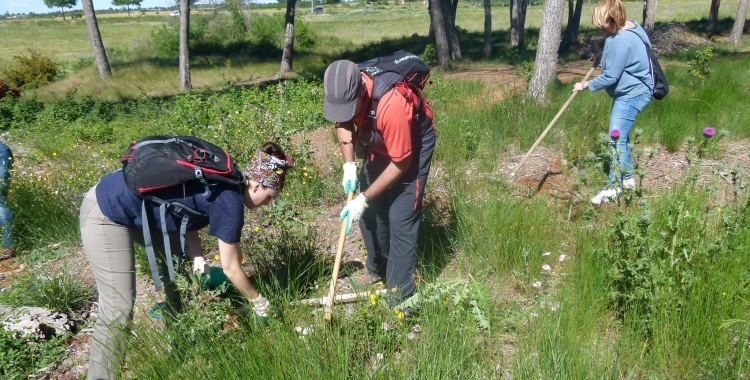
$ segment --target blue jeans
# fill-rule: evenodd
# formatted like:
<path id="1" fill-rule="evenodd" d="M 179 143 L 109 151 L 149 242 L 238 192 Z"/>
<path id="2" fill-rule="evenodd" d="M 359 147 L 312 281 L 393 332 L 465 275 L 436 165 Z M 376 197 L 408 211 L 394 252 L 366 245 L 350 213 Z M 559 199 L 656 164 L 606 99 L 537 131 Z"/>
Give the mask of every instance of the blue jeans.
<path id="1" fill-rule="evenodd" d="M 632 165 L 633 159 L 627 146 L 630 140 L 629 135 L 633 127 L 635 120 L 638 115 L 652 101 L 652 95 L 649 91 L 645 93 L 631 98 L 621 97 L 614 99 L 611 111 L 609 130 L 610 134 L 615 129 L 620 130 L 621 136 L 618 140 L 611 140 L 610 144 L 612 155 L 612 161 L 610 167 L 608 187 L 613 188 L 619 186 L 623 180 L 633 178 Z"/>
<path id="2" fill-rule="evenodd" d="M 6 205 L 6 201 L 10 183 L 10 174 L 13 164 L 13 156 L 12 152 L 8 146 L 2 142 L 0 142 L 0 230 L 2 230 L 2 248 L 13 248 L 15 244 L 13 239 L 11 238 L 12 228 L 12 215 L 10 210 Z"/>

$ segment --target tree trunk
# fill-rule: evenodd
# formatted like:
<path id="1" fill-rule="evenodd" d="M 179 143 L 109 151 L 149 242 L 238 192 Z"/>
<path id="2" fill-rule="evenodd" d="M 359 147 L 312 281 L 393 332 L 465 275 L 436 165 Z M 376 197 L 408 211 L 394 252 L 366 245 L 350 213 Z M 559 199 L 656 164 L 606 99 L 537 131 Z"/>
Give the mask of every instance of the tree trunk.
<path id="1" fill-rule="evenodd" d="M 708 19 L 707 25 L 706 32 L 709 36 L 713 36 L 716 31 L 716 25 L 718 21 L 718 14 L 721 0 L 711 0 L 711 4 Z"/>
<path id="2" fill-rule="evenodd" d="M 97 21 L 93 4 L 93 0 L 82 0 L 81 2 L 88 32 L 92 46 L 97 68 L 101 77 L 104 78 L 111 76 L 111 70 L 103 44 Z"/>
<path id="3" fill-rule="evenodd" d="M 562 40 L 559 48 L 559 52 L 568 51 L 573 44 L 577 43 L 581 17 L 582 13 L 583 0 L 576 0 L 575 10 L 573 7 L 573 0 L 569 0 L 568 11 L 568 23 L 562 35 Z"/>
<path id="4" fill-rule="evenodd" d="M 545 0 L 538 46 L 536 55 L 533 75 L 529 84 L 528 93 L 537 100 L 543 100 L 546 96 L 546 90 L 549 83 L 555 77 L 557 58 L 557 48 L 559 47 L 561 36 L 562 17 L 564 13 L 564 8 L 565 0 Z"/>
<path id="5" fill-rule="evenodd" d="M 292 71 L 292 67 L 294 50 L 294 25 L 296 0 L 287 0 L 287 7 L 285 19 L 286 21 L 286 26 L 284 38 L 284 46 L 280 70 L 283 73 Z"/>
<path id="6" fill-rule="evenodd" d="M 428 32 L 428 38 L 431 39 L 435 39 L 435 35 L 434 24 L 432 8 L 433 4 L 433 1 L 428 1 L 428 12 L 430 16 L 430 24 Z"/>
<path id="7" fill-rule="evenodd" d="M 191 88 L 189 49 L 189 39 L 190 5 L 189 0 L 180 0 L 180 25 L 179 48 L 179 91 L 191 90 Z"/>
<path id="8" fill-rule="evenodd" d="M 456 14 L 457 12 L 458 0 L 451 0 L 451 20 L 454 25 L 455 25 Z"/>
<path id="9" fill-rule="evenodd" d="M 457 29 L 454 22 L 455 16 L 452 7 L 451 0 L 443 0 L 442 2 L 444 6 L 444 13 L 445 27 L 447 34 L 451 56 L 452 61 L 460 60 L 462 57 L 458 35 Z M 446 18 L 445 13 L 449 13 Z"/>
<path id="10" fill-rule="evenodd" d="M 527 0 L 510 0 L 509 4 L 510 8 L 510 42 L 512 47 L 523 47 L 524 43 L 524 28 L 527 5 Z"/>
<path id="11" fill-rule="evenodd" d="M 451 59 L 451 54 L 444 20 L 442 0 L 429 0 L 431 9 L 434 29 L 435 33 L 436 47 L 439 65 L 442 68 L 446 68 Z"/>
<path id="12" fill-rule="evenodd" d="M 128 16 L 129 18 L 130 16 L 129 5 L 130 4 L 126 5 Z"/>
<path id="13" fill-rule="evenodd" d="M 63 20 L 66 21 L 64 7 L 61 7 L 62 17 L 63 15 Z"/>
<path id="14" fill-rule="evenodd" d="M 485 16 L 484 25 L 484 53 L 485 57 L 490 57 L 492 53 L 492 30 L 491 13 L 491 9 L 490 0 L 483 0 L 484 8 L 484 12 Z"/>
<path id="15" fill-rule="evenodd" d="M 655 18 L 657 6 L 657 0 L 646 0 L 645 5 L 643 27 L 645 31 L 649 33 L 653 31 L 655 23 Z"/>
<path id="16" fill-rule="evenodd" d="M 740 2 L 735 20 L 732 31 L 730 35 L 729 41 L 735 44 L 735 45 L 739 45 L 741 40 L 744 27 L 746 21 L 748 4 L 748 0 L 740 0 Z"/>

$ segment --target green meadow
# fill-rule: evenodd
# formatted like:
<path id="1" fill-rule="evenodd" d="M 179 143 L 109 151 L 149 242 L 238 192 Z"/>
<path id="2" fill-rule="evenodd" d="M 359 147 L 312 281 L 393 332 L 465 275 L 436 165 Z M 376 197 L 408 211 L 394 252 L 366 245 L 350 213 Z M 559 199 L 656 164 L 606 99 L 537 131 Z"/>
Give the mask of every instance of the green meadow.
<path id="1" fill-rule="evenodd" d="M 738 1 L 722 2 L 718 36 L 704 38 L 707 2 L 661 0 L 656 26 L 683 25 L 701 44 L 659 58 L 672 88 L 666 99 L 652 102 L 635 123 L 643 132 L 633 137 L 640 186 L 611 203 L 595 208 L 588 200 L 606 184 L 607 151 L 600 135 L 607 130 L 611 100 L 605 93 L 579 93 L 544 141 L 543 147 L 562 159 L 557 192 L 509 177 L 506 166 L 517 163 L 570 95 L 572 83 L 552 83 L 546 101 L 537 102 L 514 90 L 495 96 L 499 83 L 464 78 L 460 75 L 533 60 L 543 6 L 529 6 L 525 51 L 508 47 L 508 8 L 493 3 L 494 56 L 482 58 L 483 9 L 461 1 L 457 16 L 465 58 L 446 72 L 434 70 L 424 95 L 433 104 L 438 141 L 421 229 L 418 298 L 411 300 L 417 315 L 406 320 L 389 310 L 380 296 L 335 308 L 332 322 L 325 321 L 321 309 L 298 301 L 324 295 L 334 264 L 330 247 L 321 243 L 325 231 L 339 231 L 320 222 L 322 213 L 337 213 L 345 200 L 340 188 L 340 160 L 331 134 L 322 158 L 315 132 L 330 125 L 322 116 L 322 74 L 327 64 L 343 56 L 356 61 L 405 48 L 422 55 L 428 43 L 429 16 L 422 4 L 376 6 L 373 12 L 358 11 L 364 4 L 326 5 L 324 15 L 298 10 L 298 22 L 308 41 L 295 55 L 293 75 L 277 76 L 280 56 L 271 27 L 284 9 L 246 9 L 253 34 L 233 45 L 216 45 L 210 32 L 220 18 L 205 19 L 207 33 L 198 42 L 192 68 L 193 92 L 177 92 L 177 64 L 154 36 L 168 36 L 172 21 L 164 15 L 101 17 L 99 23 L 114 75 L 104 81 L 96 74 L 84 22 L 43 19 L 0 21 L 0 75 L 13 64 L 13 56 L 32 48 L 51 56 L 61 69 L 54 82 L 25 92 L 19 100 L 0 100 L 0 129 L 17 157 L 7 202 L 13 212 L 18 248 L 14 261 L 27 268 L 3 282 L 0 304 L 47 306 L 80 318 L 97 299 L 88 269 L 80 270 L 82 252 L 77 221 L 81 195 L 104 174 L 120 168 L 120 154 L 130 141 L 152 134 L 195 134 L 226 148 L 240 163 L 248 160 L 251 148 L 271 139 L 280 143 L 295 160 L 284 193 L 271 205 L 247 214 L 242 244 L 246 271 L 281 313 L 266 327 L 240 311 L 245 302 L 222 290 L 204 291 L 187 275 L 179 278 L 187 310 L 165 323 L 148 317 L 148 308 L 137 308 L 123 378 L 430 379 L 731 379 L 750 377 L 750 205 L 748 156 L 750 75 L 747 26 L 739 48 L 726 44 Z M 22 379 L 66 358 L 70 339 L 39 342 L 2 332 L 0 339 L 8 350 L 0 359 L 0 375 Z M 580 41 L 598 36 L 589 19 L 595 4 L 584 5 Z M 709 75 L 695 76 L 696 57 L 709 47 L 713 56 L 701 63 Z M 639 21 L 642 2 L 627 2 L 629 15 Z M 148 267 L 140 250 L 137 257 L 139 276 L 148 277 Z M 217 254 L 215 242 L 207 238 L 207 257 Z M 718 131 L 711 139 L 702 136 L 707 125 Z M 656 174 L 679 171 L 670 182 Z M 578 60 L 574 53 L 563 55 L 561 63 Z M 93 322 L 79 318 L 83 330 Z"/>

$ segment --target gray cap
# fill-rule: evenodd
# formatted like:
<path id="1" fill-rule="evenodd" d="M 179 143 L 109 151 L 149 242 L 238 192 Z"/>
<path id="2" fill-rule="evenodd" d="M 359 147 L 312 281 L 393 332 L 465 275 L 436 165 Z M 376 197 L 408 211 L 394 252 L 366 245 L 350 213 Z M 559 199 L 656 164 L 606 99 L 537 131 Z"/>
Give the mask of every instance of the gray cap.
<path id="1" fill-rule="evenodd" d="M 334 122 L 346 122 L 352 120 L 355 115 L 361 80 L 359 68 L 355 63 L 347 60 L 340 60 L 332 63 L 327 69 L 324 75 L 324 117 L 328 120 Z"/>

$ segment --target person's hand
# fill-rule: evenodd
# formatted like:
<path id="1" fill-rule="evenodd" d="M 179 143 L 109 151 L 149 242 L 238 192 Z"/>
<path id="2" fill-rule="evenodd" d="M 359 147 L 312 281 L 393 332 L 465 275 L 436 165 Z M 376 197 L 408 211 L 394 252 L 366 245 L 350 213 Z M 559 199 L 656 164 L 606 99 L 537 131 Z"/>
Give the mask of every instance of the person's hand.
<path id="1" fill-rule="evenodd" d="M 588 82 L 586 81 L 584 82 L 580 82 L 575 84 L 573 90 L 573 92 L 579 92 L 583 90 L 588 88 Z"/>
<path id="2" fill-rule="evenodd" d="M 193 260 L 192 271 L 194 274 L 198 274 L 209 275 L 210 271 L 210 268 L 204 257 L 200 256 L 202 257 L 197 257 Z"/>
<path id="3" fill-rule="evenodd" d="M 347 218 L 346 235 L 349 235 L 351 232 L 351 223 L 358 221 L 361 217 L 364 211 L 368 206 L 367 199 L 364 194 L 360 193 L 358 197 L 354 199 L 346 205 L 343 209 L 340 214 L 340 220 L 343 221 Z"/>
<path id="4" fill-rule="evenodd" d="M 602 56 L 602 51 L 598 51 L 592 58 L 592 68 L 595 68 L 600 64 Z"/>
<path id="5" fill-rule="evenodd" d="M 348 162 L 343 164 L 343 177 L 342 184 L 346 196 L 350 192 L 354 192 L 358 189 L 359 181 L 357 174 L 357 167 L 355 162 Z"/>

